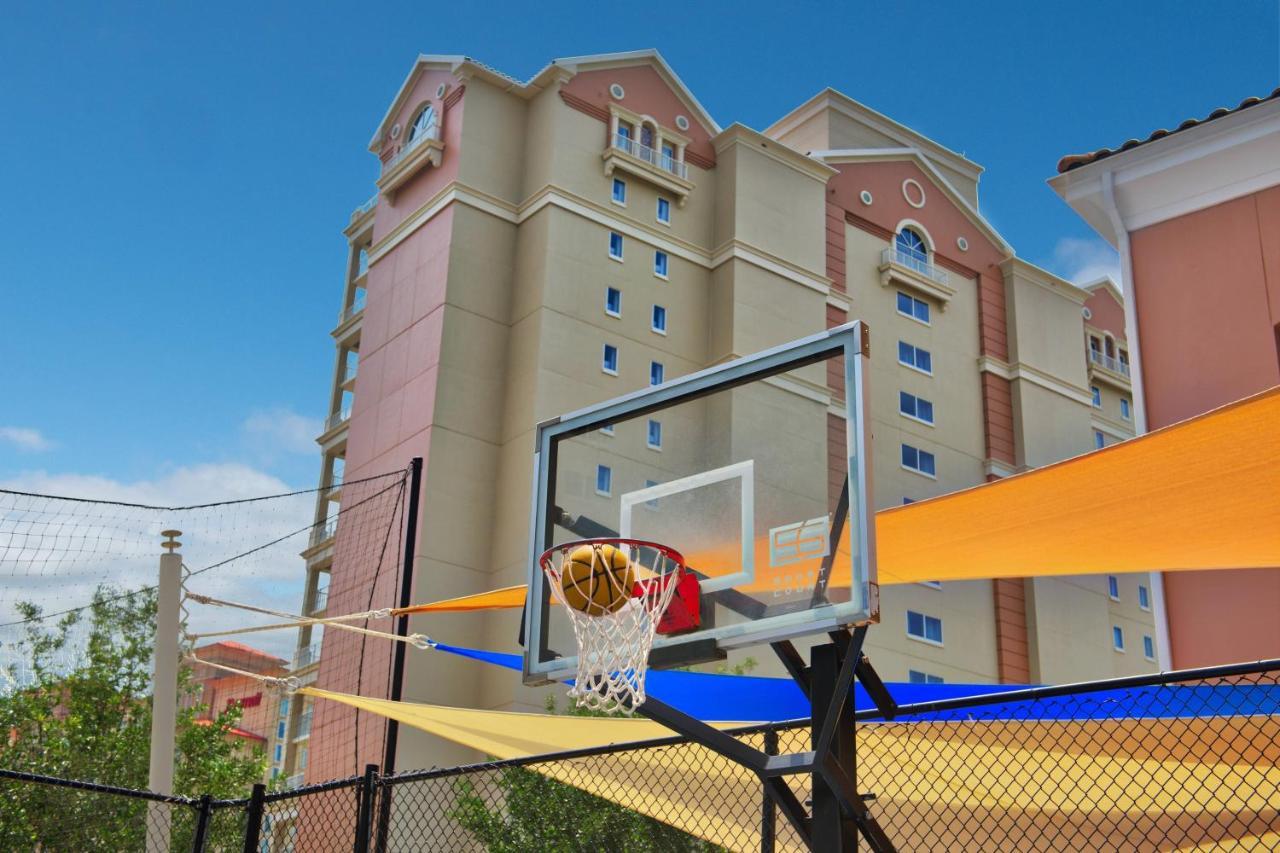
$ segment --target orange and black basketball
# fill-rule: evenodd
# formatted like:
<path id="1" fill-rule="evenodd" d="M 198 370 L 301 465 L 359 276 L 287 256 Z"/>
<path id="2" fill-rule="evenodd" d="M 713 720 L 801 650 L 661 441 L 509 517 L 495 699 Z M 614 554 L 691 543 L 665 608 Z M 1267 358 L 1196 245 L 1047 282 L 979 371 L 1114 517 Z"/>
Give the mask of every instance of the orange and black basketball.
<path id="1" fill-rule="evenodd" d="M 626 554 L 611 544 L 582 545 L 569 554 L 562 567 L 560 581 L 565 603 L 570 607 L 591 616 L 601 616 L 618 611 L 631 596 L 635 581 L 634 573 Z"/>

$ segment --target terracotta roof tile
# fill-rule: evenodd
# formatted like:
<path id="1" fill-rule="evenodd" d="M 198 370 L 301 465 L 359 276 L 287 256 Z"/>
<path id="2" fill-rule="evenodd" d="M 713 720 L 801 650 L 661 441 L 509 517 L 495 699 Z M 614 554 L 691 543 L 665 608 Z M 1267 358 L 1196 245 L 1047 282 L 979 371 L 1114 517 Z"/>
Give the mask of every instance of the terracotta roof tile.
<path id="1" fill-rule="evenodd" d="M 1280 98 L 1280 87 L 1263 97 L 1249 97 L 1233 108 L 1220 107 L 1203 118 L 1185 120 L 1172 130 L 1162 129 L 1156 130 L 1144 139 L 1129 139 L 1116 148 L 1102 148 L 1091 152 L 1064 156 L 1058 161 L 1057 172 L 1063 173 L 1113 155 L 1206 123 L 1265 102 Z"/>

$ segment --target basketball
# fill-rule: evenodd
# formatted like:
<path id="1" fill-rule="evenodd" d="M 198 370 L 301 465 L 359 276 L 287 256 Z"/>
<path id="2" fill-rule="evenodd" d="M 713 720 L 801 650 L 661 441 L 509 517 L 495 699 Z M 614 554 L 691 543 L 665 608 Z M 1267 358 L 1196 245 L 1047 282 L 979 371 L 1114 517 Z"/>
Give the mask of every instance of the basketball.
<path id="1" fill-rule="evenodd" d="M 597 546 L 585 545 L 575 549 L 568 557 L 561 570 L 560 583 L 565 603 L 570 607 L 591 616 L 600 616 L 618 611 L 631 596 L 635 580 L 627 555 L 619 549 L 609 544 L 602 544 Z"/>

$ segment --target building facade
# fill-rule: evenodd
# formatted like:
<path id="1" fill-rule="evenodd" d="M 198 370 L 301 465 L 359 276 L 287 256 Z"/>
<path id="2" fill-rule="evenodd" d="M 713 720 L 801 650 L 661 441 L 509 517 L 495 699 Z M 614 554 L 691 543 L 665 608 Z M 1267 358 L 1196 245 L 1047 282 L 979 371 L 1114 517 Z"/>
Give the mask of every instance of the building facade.
<path id="1" fill-rule="evenodd" d="M 369 144 L 382 164 L 377 195 L 353 213 L 328 427 L 320 439 L 324 463 L 317 521 L 328 516 L 333 485 L 403 467 L 415 455 L 425 460 L 414 584 L 415 600 L 443 599 L 523 582 L 526 578 L 532 435 L 539 420 L 858 318 L 870 323 L 875 494 L 882 507 L 921 500 L 1063 459 L 1128 435 L 1117 410 L 1126 390 L 1113 290 L 1086 291 L 1021 260 L 978 211 L 979 165 L 835 91 L 823 91 L 762 131 L 717 124 L 657 53 L 645 52 L 557 60 L 523 84 L 463 57 L 422 56 L 416 62 Z M 1155 670 L 1150 612 L 1138 605 L 1144 578 L 1078 578 L 915 585 L 882 589 L 882 624 L 869 634 L 869 653 L 888 680 L 1058 682 Z M 406 661 L 405 700 L 497 709 L 542 710 L 545 691 L 527 690 L 507 671 L 431 652 L 410 651 Z M 348 774 L 361 762 L 381 758 L 381 721 L 359 721 L 331 703 L 318 704 L 311 729 L 307 781 Z M 342 523 L 320 532 L 308 553 L 307 613 L 364 611 L 374 579 L 358 562 L 344 561 Z M 438 614 L 411 622 L 411 628 L 456 645 L 515 651 L 519 613 Z M 327 633 L 313 677 L 325 688 L 353 691 L 353 637 Z M 476 757 L 415 731 L 400 730 L 399 768 L 451 763 Z M 1090 329 L 1115 352 L 1113 368 L 1089 358 Z M 364 686 L 385 682 L 385 663 L 365 660 Z M 754 654 L 761 674 L 782 674 L 766 650 Z M 300 650 L 316 641 L 304 630 Z"/>
<path id="2" fill-rule="evenodd" d="M 197 718 L 197 723 L 207 722 L 234 706 L 241 708 L 241 719 L 229 734 L 248 752 L 261 749 L 268 759 L 264 782 L 270 782 L 281 775 L 285 761 L 286 716 L 289 698 L 282 698 L 279 691 L 267 687 L 255 676 L 282 677 L 289 672 L 288 662 L 255 648 L 237 642 L 221 641 L 198 647 L 193 651 L 201 663 L 195 663 L 191 679 L 199 691 L 181 698 L 184 707 L 202 705 L 208 709 Z M 230 667 L 255 675 L 239 675 L 207 665 L 203 661 Z"/>
<path id="3" fill-rule="evenodd" d="M 1205 119 L 1192 119 L 1121 146 L 1062 158 L 1050 186 L 1120 253 L 1127 336 L 1131 342 L 1136 422 L 1140 431 L 1161 428 L 1280 384 L 1280 91 L 1263 98 L 1249 98 L 1234 108 L 1217 110 Z M 1211 572 L 1170 572 L 1157 579 L 1156 590 L 1164 597 L 1167 622 L 1160 632 L 1173 665 L 1180 668 L 1267 658 L 1280 654 L 1280 569 L 1227 569 Z"/>

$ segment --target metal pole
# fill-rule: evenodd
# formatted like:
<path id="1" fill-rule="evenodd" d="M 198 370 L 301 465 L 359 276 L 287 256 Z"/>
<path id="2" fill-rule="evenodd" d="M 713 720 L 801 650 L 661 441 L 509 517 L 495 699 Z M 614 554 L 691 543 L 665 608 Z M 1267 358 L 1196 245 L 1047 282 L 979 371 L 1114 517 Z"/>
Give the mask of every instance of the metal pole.
<path id="1" fill-rule="evenodd" d="M 406 527 L 401 575 L 401 587 L 397 606 L 402 608 L 410 606 L 413 586 L 413 565 L 415 557 L 423 461 L 421 457 L 414 457 L 411 461 Z M 402 697 L 406 648 L 404 642 L 396 642 L 393 654 L 392 678 L 389 696 L 390 701 L 400 701 Z M 394 773 L 398 743 L 398 722 L 390 719 L 387 724 L 382 775 L 389 776 Z M 388 785 L 380 802 L 377 836 L 377 848 L 380 852 L 386 849 L 391 807 L 391 790 Z M 409 618 L 406 614 L 397 618 L 394 629 L 396 636 L 408 636 Z"/>
<path id="2" fill-rule="evenodd" d="M 153 693 L 150 750 L 149 789 L 168 796 L 173 794 L 178 665 L 180 637 L 180 598 L 182 558 L 178 550 L 182 544 L 176 540 L 182 533 L 176 530 L 165 530 L 161 535 L 167 538 L 161 545 L 167 551 L 160 556 L 158 584 L 158 603 L 154 649 Z M 165 853 L 170 847 L 171 812 L 169 804 L 154 802 L 149 805 L 146 846 L 148 853 Z"/>
<path id="3" fill-rule="evenodd" d="M 212 809 L 212 796 L 206 793 L 201 798 L 197 807 L 197 819 L 192 844 L 192 853 L 204 853 Z"/>
<path id="4" fill-rule="evenodd" d="M 774 853 L 776 846 L 776 830 L 777 820 L 776 807 L 772 798 L 762 782 L 762 807 L 761 830 L 761 853 Z M 764 732 L 764 752 L 768 755 L 779 755 L 779 739 L 776 729 L 770 728 Z"/>
<path id="5" fill-rule="evenodd" d="M 261 783 L 256 783 L 253 787 L 248 807 L 243 849 L 243 853 L 260 853 L 259 848 L 260 834 L 265 808 L 266 786 Z"/>
<path id="6" fill-rule="evenodd" d="M 825 644 L 811 648 L 812 736 L 815 750 L 823 737 L 823 731 L 829 724 L 834 726 L 829 749 L 840 763 L 851 763 L 853 748 L 853 721 L 847 710 L 847 703 L 838 704 L 831 702 L 841 681 L 842 660 L 836 644 Z M 812 775 L 812 846 L 816 851 L 857 851 L 857 830 L 842 809 L 839 796 L 822 773 L 815 771 Z M 828 722 L 834 708 L 835 719 Z"/>
<path id="7" fill-rule="evenodd" d="M 355 853 L 367 853 L 369 847 L 370 835 L 373 813 L 373 803 L 377 781 L 377 764 L 367 764 L 358 789 L 358 816 L 353 849 Z"/>

